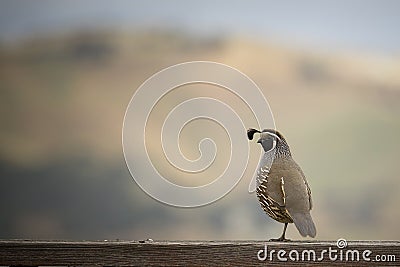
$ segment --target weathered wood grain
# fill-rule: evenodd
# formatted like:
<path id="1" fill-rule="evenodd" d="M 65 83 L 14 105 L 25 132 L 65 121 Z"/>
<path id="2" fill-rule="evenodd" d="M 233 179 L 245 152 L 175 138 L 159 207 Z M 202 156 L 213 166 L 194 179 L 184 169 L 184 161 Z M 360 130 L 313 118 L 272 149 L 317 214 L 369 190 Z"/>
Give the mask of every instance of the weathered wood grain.
<path id="1" fill-rule="evenodd" d="M 285 243 L 257 241 L 136 241 L 44 241 L 22 240 L 0 240 L 0 265 L 10 265 L 41 266 L 45 265 L 90 266 L 119 265 L 150 266 L 272 266 L 276 265 L 293 266 L 307 265 L 322 266 L 400 266 L 400 241 L 349 241 L 346 248 L 338 249 L 335 241 L 289 242 Z M 318 261 L 322 250 L 330 248 L 338 250 L 336 254 L 339 258 L 333 262 L 326 253 L 321 261 Z M 360 260 L 345 261 L 345 257 L 347 250 L 359 250 Z M 288 257 L 291 250 L 299 252 L 300 261 L 293 261 Z M 375 256 L 384 254 L 389 261 L 389 255 L 393 255 L 390 262 L 377 262 Z M 257 256 L 261 249 L 260 256 L 264 256 L 265 245 L 267 246 L 268 256 L 264 261 L 260 261 Z M 285 251 L 286 262 L 280 261 L 277 256 L 279 250 Z M 308 250 L 316 251 L 316 260 L 308 260 Z M 361 253 L 369 249 L 371 253 L 368 257 L 371 261 L 364 261 Z M 269 257 L 271 250 L 275 250 L 271 260 Z M 300 258 L 305 249 L 304 259 Z M 297 253 L 293 252 L 291 256 L 295 257 Z M 343 258 L 339 259 L 342 252 Z M 347 254 L 350 260 L 351 254 Z"/>

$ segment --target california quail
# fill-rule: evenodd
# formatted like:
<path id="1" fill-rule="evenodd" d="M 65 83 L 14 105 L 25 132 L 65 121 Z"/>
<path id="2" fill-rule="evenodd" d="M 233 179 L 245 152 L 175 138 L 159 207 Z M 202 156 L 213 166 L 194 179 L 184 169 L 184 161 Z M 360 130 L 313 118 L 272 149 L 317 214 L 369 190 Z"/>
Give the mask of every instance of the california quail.
<path id="1" fill-rule="evenodd" d="M 256 193 L 262 208 L 270 217 L 279 222 L 284 223 L 284 227 L 282 235 L 276 239 L 271 239 L 271 241 L 289 241 L 285 238 L 285 234 L 288 223 L 294 223 L 300 234 L 304 237 L 308 236 L 312 237 L 316 237 L 316 229 L 310 214 L 312 208 L 311 191 L 304 174 L 299 166 L 293 159 L 288 145 L 285 139 L 278 131 L 271 129 L 266 129 L 261 132 L 255 129 L 248 129 L 247 134 L 249 140 L 252 140 L 255 133 L 259 133 L 260 137 L 257 143 L 260 143 L 265 152 L 260 162 L 257 173 L 257 186 Z"/>

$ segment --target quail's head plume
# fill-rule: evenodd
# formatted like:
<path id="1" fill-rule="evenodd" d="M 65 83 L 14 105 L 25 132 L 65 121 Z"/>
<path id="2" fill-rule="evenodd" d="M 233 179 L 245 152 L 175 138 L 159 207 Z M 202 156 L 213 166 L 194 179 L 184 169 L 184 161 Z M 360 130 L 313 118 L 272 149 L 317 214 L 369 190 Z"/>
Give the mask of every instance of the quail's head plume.
<path id="1" fill-rule="evenodd" d="M 252 141 L 255 134 L 259 134 L 259 138 L 257 142 L 261 145 L 265 153 L 260 162 L 257 173 L 257 188 L 256 193 L 262 208 L 270 217 L 279 222 L 284 223 L 284 229 L 282 235 L 276 239 L 271 239 L 271 241 L 289 241 L 285 238 L 285 234 L 288 223 L 294 223 L 300 234 L 304 237 L 308 236 L 312 237 L 316 237 L 316 229 L 310 213 L 312 206 L 311 191 L 305 176 L 298 164 L 293 160 L 289 146 L 285 139 L 280 132 L 272 129 L 266 129 L 262 131 L 250 128 L 247 132 L 248 139 Z"/>

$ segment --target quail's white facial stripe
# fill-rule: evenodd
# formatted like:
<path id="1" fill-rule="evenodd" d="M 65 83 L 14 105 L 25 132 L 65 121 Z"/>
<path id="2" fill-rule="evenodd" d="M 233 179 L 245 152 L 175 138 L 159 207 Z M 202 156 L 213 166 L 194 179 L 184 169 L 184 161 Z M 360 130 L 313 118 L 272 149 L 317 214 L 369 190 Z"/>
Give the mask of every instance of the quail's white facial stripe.
<path id="1" fill-rule="evenodd" d="M 273 145 L 271 150 L 272 150 L 276 148 L 277 142 L 276 140 L 273 140 Z"/>
<path id="2" fill-rule="evenodd" d="M 281 138 L 277 135 L 273 133 L 269 132 L 262 132 L 265 133 L 274 137 L 278 139 L 279 140 L 281 140 Z"/>

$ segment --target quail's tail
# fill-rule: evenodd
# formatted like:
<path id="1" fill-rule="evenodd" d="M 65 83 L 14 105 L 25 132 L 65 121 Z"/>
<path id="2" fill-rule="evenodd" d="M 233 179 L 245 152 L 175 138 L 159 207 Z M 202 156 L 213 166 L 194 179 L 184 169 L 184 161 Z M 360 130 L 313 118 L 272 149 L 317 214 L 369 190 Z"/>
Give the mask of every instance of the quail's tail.
<path id="1" fill-rule="evenodd" d="M 291 217 L 293 218 L 293 221 L 300 234 L 304 237 L 309 236 L 313 238 L 316 236 L 316 228 L 311 216 L 309 212 L 303 212 L 301 213 L 291 213 Z"/>

